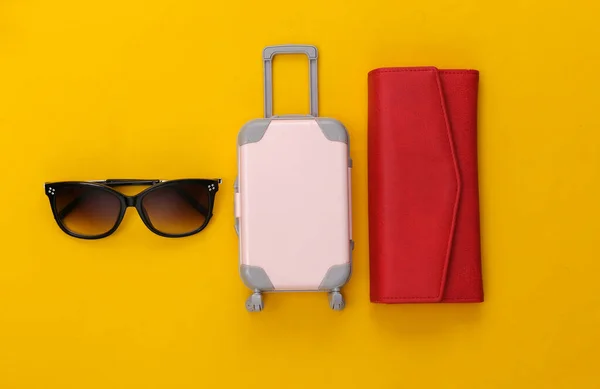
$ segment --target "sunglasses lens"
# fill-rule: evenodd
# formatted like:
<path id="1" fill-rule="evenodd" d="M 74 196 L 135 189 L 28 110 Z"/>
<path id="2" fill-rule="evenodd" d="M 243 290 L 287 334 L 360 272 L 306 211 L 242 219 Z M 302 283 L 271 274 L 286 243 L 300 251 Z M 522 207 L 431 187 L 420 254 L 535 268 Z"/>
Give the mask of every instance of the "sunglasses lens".
<path id="1" fill-rule="evenodd" d="M 56 214 L 61 224 L 68 230 L 76 234 L 88 237 L 98 236 L 108 232 L 114 227 L 120 214 L 121 204 L 117 196 L 105 190 L 96 187 L 84 185 L 70 185 L 59 188 L 54 195 L 55 199 Z"/>
<path id="2" fill-rule="evenodd" d="M 181 235 L 193 232 L 204 226 L 209 214 L 209 193 L 207 188 L 204 184 L 191 182 L 181 182 L 170 185 L 166 185 L 150 192 L 145 195 L 142 201 L 142 208 L 154 228 L 163 233 L 169 235 Z"/>

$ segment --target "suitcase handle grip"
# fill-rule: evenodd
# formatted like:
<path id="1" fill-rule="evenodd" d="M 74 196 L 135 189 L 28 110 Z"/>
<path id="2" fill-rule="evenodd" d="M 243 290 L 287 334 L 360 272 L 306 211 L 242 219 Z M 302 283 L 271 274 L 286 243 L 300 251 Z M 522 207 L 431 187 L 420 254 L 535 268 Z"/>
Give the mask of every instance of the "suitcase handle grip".
<path id="1" fill-rule="evenodd" d="M 314 117 L 318 117 L 318 90 L 317 67 L 317 62 L 318 52 L 316 47 L 311 45 L 278 45 L 274 46 L 268 46 L 264 48 L 263 53 L 264 75 L 264 115 L 267 119 L 273 115 L 273 87 L 272 64 L 273 57 L 278 54 L 305 54 L 309 60 L 310 104 L 310 115 Z"/>

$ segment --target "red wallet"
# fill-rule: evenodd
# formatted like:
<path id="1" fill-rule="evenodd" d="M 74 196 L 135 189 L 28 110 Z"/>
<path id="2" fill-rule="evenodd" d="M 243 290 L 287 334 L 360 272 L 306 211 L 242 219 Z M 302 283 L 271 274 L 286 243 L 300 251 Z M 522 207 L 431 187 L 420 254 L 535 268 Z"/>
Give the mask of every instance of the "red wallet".
<path id="1" fill-rule="evenodd" d="M 439 70 L 433 67 L 382 68 L 371 71 L 368 76 L 368 186 L 370 266 L 370 300 L 375 303 L 483 302 L 483 288 L 481 266 L 477 147 L 477 109 L 479 72 L 475 70 Z"/>

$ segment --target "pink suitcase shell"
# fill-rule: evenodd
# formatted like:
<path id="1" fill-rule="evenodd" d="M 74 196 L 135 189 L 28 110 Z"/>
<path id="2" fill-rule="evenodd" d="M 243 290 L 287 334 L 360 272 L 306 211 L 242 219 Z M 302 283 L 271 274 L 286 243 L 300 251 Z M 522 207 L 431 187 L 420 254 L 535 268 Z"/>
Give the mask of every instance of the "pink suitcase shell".
<path id="1" fill-rule="evenodd" d="M 246 302 L 246 307 L 250 312 L 264 309 L 262 292 L 328 292 L 330 308 L 340 311 L 346 306 L 340 289 L 350 279 L 352 266 L 351 161 L 349 153 L 349 136 L 345 127 L 335 119 L 318 117 L 317 66 L 317 50 L 314 46 L 285 45 L 268 47 L 263 50 L 264 76 L 265 118 L 249 121 L 238 133 L 238 177 L 235 183 L 235 226 L 239 239 L 240 274 L 243 281 L 253 292 Z M 272 60 L 275 54 L 307 54 L 310 67 L 310 115 L 272 116 Z"/>

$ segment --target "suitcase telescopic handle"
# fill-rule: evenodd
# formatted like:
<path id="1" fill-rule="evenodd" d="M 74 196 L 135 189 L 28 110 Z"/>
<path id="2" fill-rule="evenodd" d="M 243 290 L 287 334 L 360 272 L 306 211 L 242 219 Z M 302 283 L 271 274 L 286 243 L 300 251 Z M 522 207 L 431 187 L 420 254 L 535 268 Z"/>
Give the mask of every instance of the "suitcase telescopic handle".
<path id="1" fill-rule="evenodd" d="M 272 61 L 274 56 L 278 54 L 304 54 L 309 58 L 310 115 L 314 117 L 318 117 L 318 91 L 317 62 L 318 52 L 316 47 L 311 45 L 277 45 L 264 48 L 263 52 L 264 74 L 264 115 L 267 119 L 273 115 L 273 80 Z"/>

